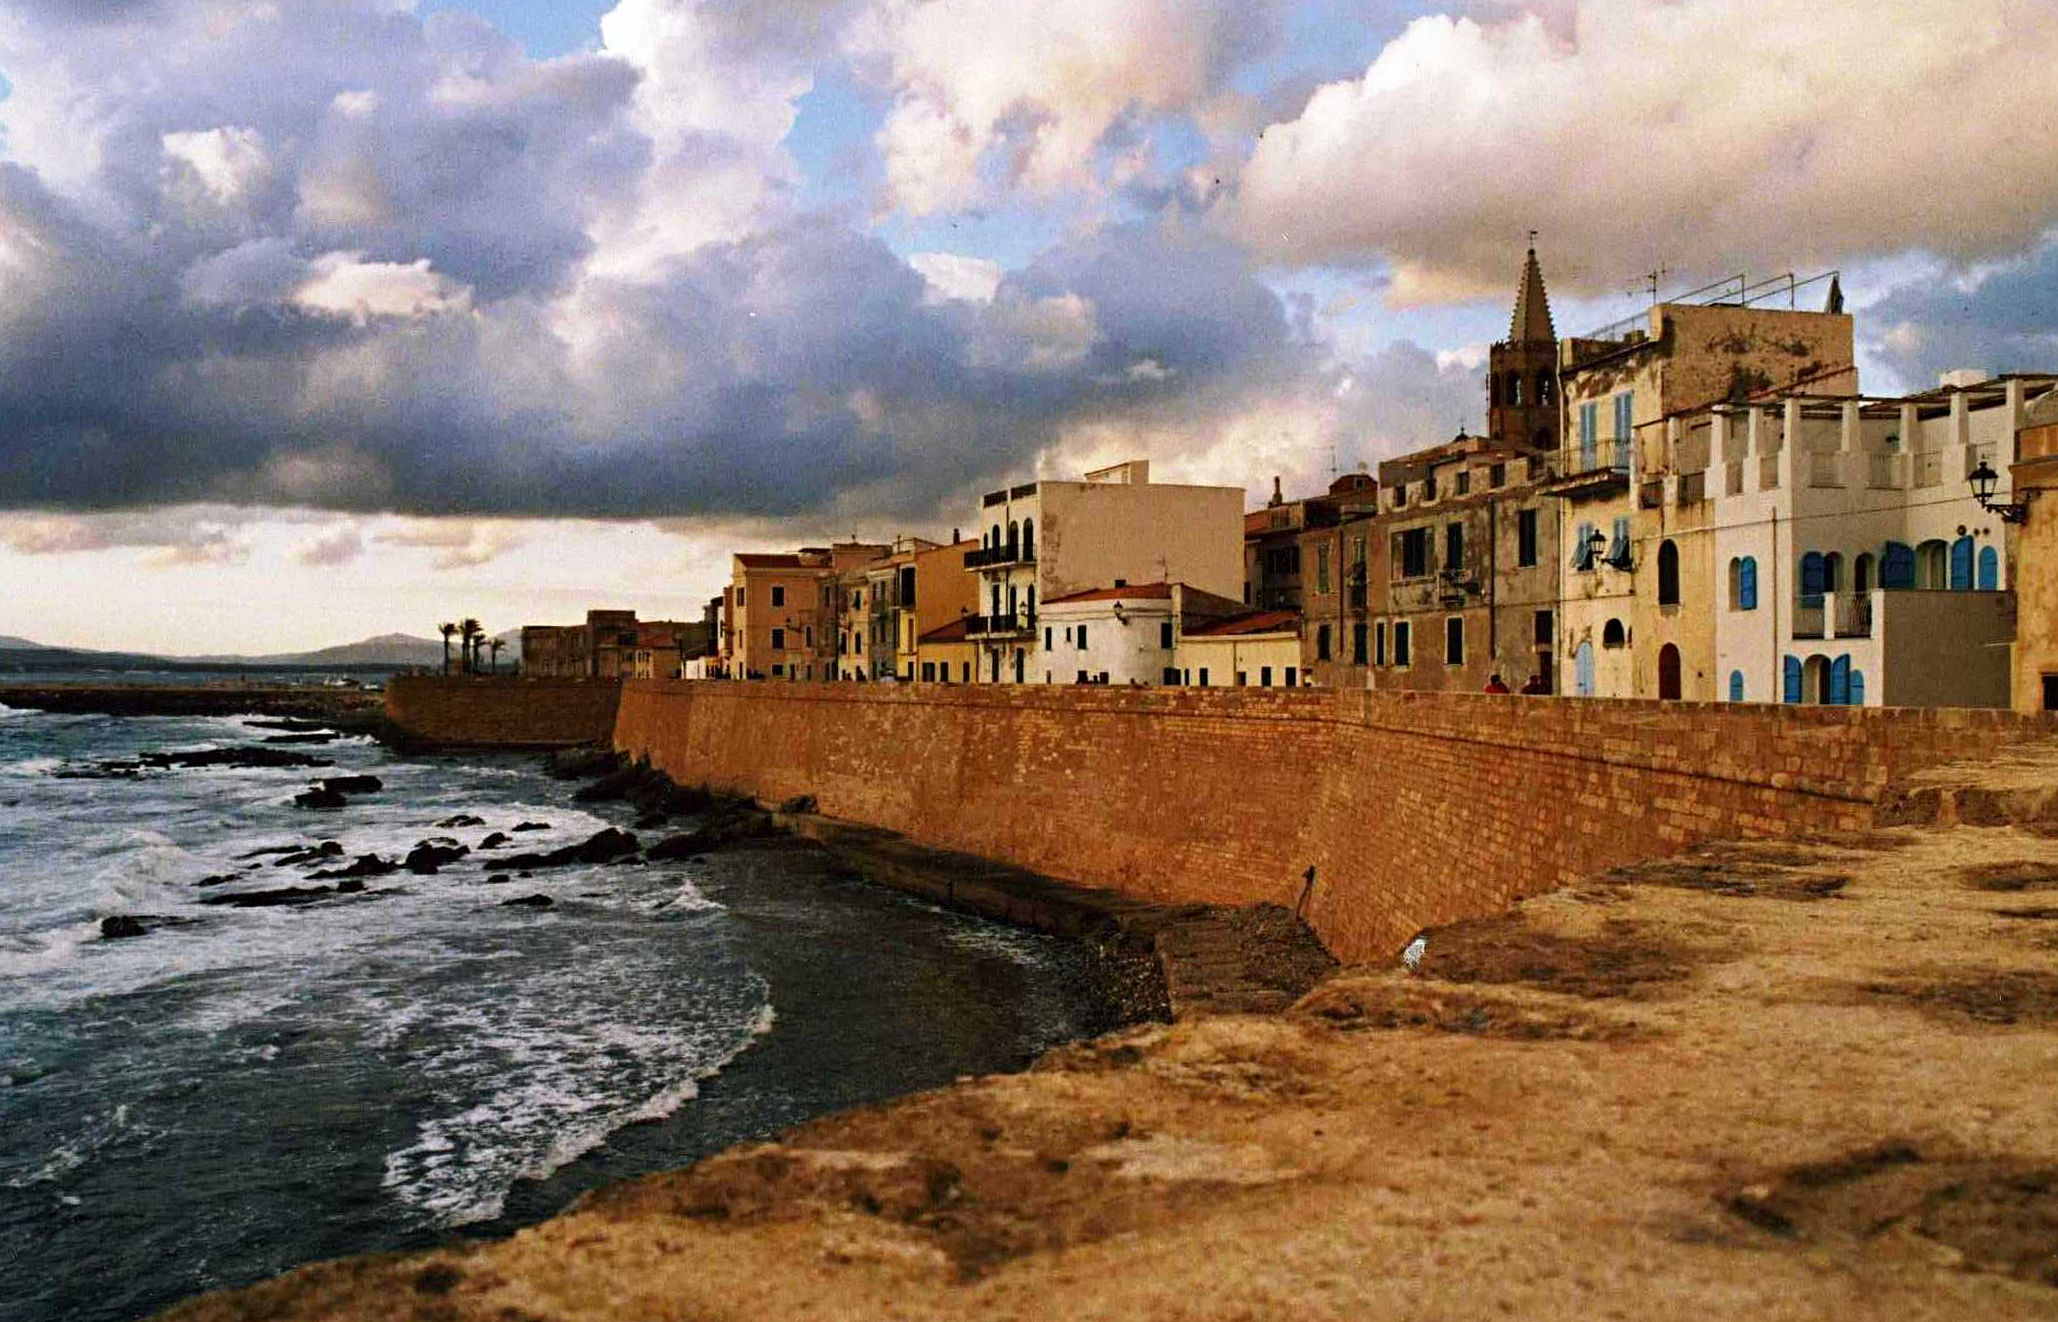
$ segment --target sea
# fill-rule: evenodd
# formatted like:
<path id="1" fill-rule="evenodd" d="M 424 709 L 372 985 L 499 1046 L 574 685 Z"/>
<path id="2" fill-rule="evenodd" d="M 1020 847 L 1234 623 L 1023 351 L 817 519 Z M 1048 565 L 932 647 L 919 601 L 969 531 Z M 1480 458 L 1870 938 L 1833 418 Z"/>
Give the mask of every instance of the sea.
<path id="1" fill-rule="evenodd" d="M 253 1282 L 312 1260 L 511 1233 L 609 1181 L 676 1166 L 812 1117 L 1026 1064 L 1046 1047 L 1108 1028 L 1085 953 L 1067 942 L 936 909 L 843 874 L 815 850 L 779 839 L 676 863 L 567 867 L 493 883 L 493 858 L 577 842 L 633 816 L 624 805 L 583 805 L 531 755 L 404 756 L 364 737 L 296 745 L 253 718 L 120 718 L 0 709 L 0 1322 L 106 1322 L 143 1317 L 195 1293 Z M 306 875 L 373 852 L 392 860 L 439 836 L 475 850 L 434 874 L 368 877 L 362 891 L 279 908 L 205 905 L 211 896 L 323 883 Z M 103 776 L 104 765 L 154 753 L 249 747 L 288 748 L 333 762 L 322 768 L 195 767 Z M 295 807 L 290 800 L 314 778 L 375 774 L 384 787 L 327 812 Z M 295 864 L 274 849 L 336 841 L 343 855 Z M 136 916 L 144 935 L 110 939 L 103 918 Z M 477 849 L 491 831 L 512 835 L 513 846 Z M 549 908 L 503 903 L 543 895 Z"/>

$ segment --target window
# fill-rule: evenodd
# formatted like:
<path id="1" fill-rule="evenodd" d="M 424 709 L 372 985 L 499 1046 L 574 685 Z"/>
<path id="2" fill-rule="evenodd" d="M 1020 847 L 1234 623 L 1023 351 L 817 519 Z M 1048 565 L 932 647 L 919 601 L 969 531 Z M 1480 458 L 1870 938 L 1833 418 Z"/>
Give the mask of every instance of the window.
<path id="1" fill-rule="evenodd" d="M 1889 590 L 1914 588 L 1916 584 L 1916 563 L 1913 548 L 1899 542 L 1889 542 L 1885 546 L 1881 557 L 1879 587 Z"/>
<path id="2" fill-rule="evenodd" d="M 1613 526 L 1613 536 L 1608 550 L 1607 562 L 1616 569 L 1627 570 L 1632 567 L 1630 520 L 1626 515 L 1615 518 Z"/>
<path id="3" fill-rule="evenodd" d="M 1173 624 L 1169 621 L 1160 622 L 1159 630 L 1160 648 L 1166 650 L 1172 649 L 1174 645 L 1173 632 Z"/>
<path id="4" fill-rule="evenodd" d="M 1676 606 L 1680 603 L 1679 558 L 1676 544 L 1669 538 L 1660 545 L 1658 560 L 1658 603 L 1662 606 L 1669 605 Z"/>
<path id="5" fill-rule="evenodd" d="M 1239 670 L 1235 672 L 1234 679 L 1234 685 L 1238 687 L 1247 686 L 1247 672 Z"/>
<path id="6" fill-rule="evenodd" d="M 1087 627 L 1083 624 L 1078 626 L 1076 631 L 1077 637 L 1077 650 L 1085 650 L 1087 645 Z"/>
<path id="7" fill-rule="evenodd" d="M 1316 592 L 1324 594 L 1331 592 L 1330 563 L 1330 548 L 1326 545 L 1317 546 L 1317 573 Z"/>
<path id="8" fill-rule="evenodd" d="M 1745 680 L 1742 670 L 1733 670 L 1729 677 L 1729 702 L 1741 702 L 1745 700 Z"/>
<path id="9" fill-rule="evenodd" d="M 1941 540 L 1931 540 L 1923 543 L 1916 548 L 1917 566 L 1915 587 L 1928 590 L 1944 590 L 1950 586 L 1951 558 L 1949 547 Z"/>
<path id="10" fill-rule="evenodd" d="M 1205 687 L 1210 686 L 1209 669 L 1203 666 L 1199 671 L 1199 686 Z"/>
<path id="11" fill-rule="evenodd" d="M 1818 608 L 1822 605 L 1826 582 L 1824 559 L 1819 552 L 1809 551 L 1801 558 L 1799 578 L 1800 606 Z"/>
<path id="12" fill-rule="evenodd" d="M 1506 467 L 1504 463 L 1496 463 L 1490 466 L 1489 475 L 1490 487 L 1499 488 L 1505 484 L 1506 474 Z"/>
<path id="13" fill-rule="evenodd" d="M 1610 618 L 1605 623 L 1602 636 L 1602 645 L 1604 649 L 1620 649 L 1626 645 L 1627 632 L 1620 618 Z"/>
<path id="14" fill-rule="evenodd" d="M 1166 686 L 1179 686 L 1181 682 L 1180 671 L 1175 667 L 1165 667 L 1162 671 L 1161 677 L 1162 683 Z"/>
<path id="15" fill-rule="evenodd" d="M 1517 563 L 1519 567 L 1535 566 L 1538 562 L 1538 511 L 1534 509 L 1519 510 L 1517 517 Z"/>
<path id="16" fill-rule="evenodd" d="M 1541 646 L 1548 646 L 1554 642 L 1554 617 L 1552 609 L 1534 611 L 1533 624 L 1533 644 Z"/>
<path id="17" fill-rule="evenodd" d="M 779 663 L 774 663 L 771 668 L 771 674 L 776 677 L 781 677 L 786 673 L 783 664 Z"/>
<path id="18" fill-rule="evenodd" d="M 1579 405 L 1578 418 L 1579 466 L 1582 471 L 1596 467 L 1597 431 L 1597 402 L 1589 401 Z"/>
<path id="19" fill-rule="evenodd" d="M 1330 661 L 1331 641 L 1330 626 L 1326 623 L 1318 626 L 1316 640 L 1316 659 L 1320 661 Z"/>
<path id="20" fill-rule="evenodd" d="M 1405 578 L 1425 577 L 1429 572 L 1429 528 L 1421 527 L 1406 530 L 1397 534 L 1395 559 L 1400 568 L 1400 577 Z"/>
<path id="21" fill-rule="evenodd" d="M 970 661 L 961 662 L 961 682 L 967 684 L 971 682 L 970 677 L 971 663 Z"/>
<path id="22" fill-rule="evenodd" d="M 770 604 L 774 607 L 782 607 L 785 603 L 785 590 L 783 586 L 774 585 L 771 589 L 771 595 Z"/>
<path id="23" fill-rule="evenodd" d="M 1352 663 L 1358 665 L 1366 665 L 1367 655 L 1367 627 L 1362 621 L 1353 625 L 1352 644 Z"/>
<path id="24" fill-rule="evenodd" d="M 1595 560 L 1593 537 L 1596 530 L 1591 523 L 1582 522 L 1575 528 L 1572 566 L 1579 571 L 1589 571 L 1594 568 Z"/>
<path id="25" fill-rule="evenodd" d="M 1411 624 L 1406 621 L 1397 621 L 1394 626 L 1394 666 L 1406 669 L 1411 663 Z"/>
<path id="26" fill-rule="evenodd" d="M 741 607 L 746 605 L 747 587 L 737 587 L 735 598 L 737 606 Z"/>
<path id="27" fill-rule="evenodd" d="M 936 662 L 921 662 L 921 669 L 922 681 L 927 682 L 934 682 L 936 675 Z"/>
<path id="28" fill-rule="evenodd" d="M 1260 668 L 1260 687 L 1272 687 L 1273 668 L 1269 666 L 1265 666 Z"/>
<path id="29" fill-rule="evenodd" d="M 1999 567 L 1997 552 L 1991 545 L 1980 549 L 1977 561 L 1977 589 L 1981 591 L 1998 591 Z"/>
<path id="30" fill-rule="evenodd" d="M 1044 639 L 1043 644 L 1046 651 L 1053 650 L 1053 631 L 1052 627 L 1047 625 L 1044 630 Z"/>
<path id="31" fill-rule="evenodd" d="M 1463 568 L 1464 556 L 1464 526 L 1462 522 L 1450 522 L 1445 529 L 1444 566 L 1446 570 L 1455 572 Z"/>
<path id="32" fill-rule="evenodd" d="M 1615 433 L 1613 463 L 1614 469 L 1626 471 L 1631 467 L 1631 448 L 1633 433 L 1633 392 L 1624 392 L 1614 397 L 1614 415 Z"/>
<path id="33" fill-rule="evenodd" d="M 1434 501 L 1437 496 L 1438 485 L 1435 473 L 1431 471 L 1425 478 L 1422 485 L 1423 497 L 1424 501 Z"/>
<path id="34" fill-rule="evenodd" d="M 1969 591 L 1973 589 L 1975 578 L 1975 546 L 1973 538 L 1969 535 L 1959 537 L 1951 546 L 1950 555 L 1949 588 L 1955 591 Z"/>
<path id="35" fill-rule="evenodd" d="M 1447 665 L 1463 665 L 1465 657 L 1465 641 L 1464 622 L 1461 617 L 1450 617 L 1446 622 L 1445 661 Z"/>
<path id="36" fill-rule="evenodd" d="M 1024 519 L 1021 525 L 1022 535 L 1021 552 L 1022 558 L 1026 561 L 1033 561 L 1035 557 L 1034 524 L 1032 519 Z"/>
<path id="37" fill-rule="evenodd" d="M 1382 667 L 1387 664 L 1387 625 L 1383 620 L 1374 625 L 1374 665 Z"/>
<path id="38" fill-rule="evenodd" d="M 1469 470 L 1462 470 L 1456 475 L 1455 484 L 1455 494 L 1462 496 L 1469 494 L 1471 474 Z"/>
<path id="39" fill-rule="evenodd" d="M 1285 685 L 1288 687 L 1298 687 L 1298 668 L 1289 666 L 1285 668 Z"/>
<path id="40" fill-rule="evenodd" d="M 785 630 L 781 628 L 773 628 L 770 632 L 770 647 L 775 650 L 783 650 L 785 646 Z"/>
<path id="41" fill-rule="evenodd" d="M 1406 483 L 1398 483 L 1391 488 L 1392 506 L 1397 509 L 1406 505 Z"/>

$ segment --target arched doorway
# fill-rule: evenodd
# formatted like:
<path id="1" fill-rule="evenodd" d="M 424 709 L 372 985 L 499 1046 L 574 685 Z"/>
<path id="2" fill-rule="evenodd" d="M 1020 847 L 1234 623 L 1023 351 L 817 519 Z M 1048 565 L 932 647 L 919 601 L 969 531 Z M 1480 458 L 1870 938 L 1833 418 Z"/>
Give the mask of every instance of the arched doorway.
<path id="1" fill-rule="evenodd" d="M 1658 557 L 1658 601 L 1661 606 L 1671 605 L 1675 606 L 1680 603 L 1679 555 L 1676 543 L 1669 539 L 1661 544 Z"/>
<path id="2" fill-rule="evenodd" d="M 1675 644 L 1667 643 L 1661 649 L 1658 659 L 1658 697 L 1662 700 L 1678 700 L 1682 697 L 1681 664 L 1680 653 Z"/>
<path id="3" fill-rule="evenodd" d="M 1817 706 L 1829 700 L 1831 663 L 1827 657 L 1817 654 L 1807 658 L 1803 667 L 1802 702 Z"/>

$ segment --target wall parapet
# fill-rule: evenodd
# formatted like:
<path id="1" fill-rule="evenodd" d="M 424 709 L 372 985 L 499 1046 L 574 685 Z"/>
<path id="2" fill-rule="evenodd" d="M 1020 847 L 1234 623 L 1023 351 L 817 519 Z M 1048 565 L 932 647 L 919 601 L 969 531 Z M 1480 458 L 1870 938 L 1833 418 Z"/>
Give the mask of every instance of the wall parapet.
<path id="1" fill-rule="evenodd" d="M 613 736 L 622 682 L 612 679 L 405 675 L 388 680 L 384 710 L 391 733 L 404 742 L 440 747 L 491 749 L 550 749 L 607 742 Z"/>
<path id="2" fill-rule="evenodd" d="M 679 779 L 772 800 L 811 793 L 824 813 L 1074 881 L 1170 902 L 1297 904 L 1310 866 L 1316 875 L 1305 916 L 1343 959 L 1386 957 L 1424 926 L 1490 913 L 1584 873 L 1675 852 L 1708 838 L 1867 828 L 1887 786 L 1922 768 L 1991 754 L 2007 743 L 2058 734 L 2052 719 L 1997 711 L 1796 707 L 1340 690 L 834 685 L 636 680 L 624 686 L 614 742 Z"/>

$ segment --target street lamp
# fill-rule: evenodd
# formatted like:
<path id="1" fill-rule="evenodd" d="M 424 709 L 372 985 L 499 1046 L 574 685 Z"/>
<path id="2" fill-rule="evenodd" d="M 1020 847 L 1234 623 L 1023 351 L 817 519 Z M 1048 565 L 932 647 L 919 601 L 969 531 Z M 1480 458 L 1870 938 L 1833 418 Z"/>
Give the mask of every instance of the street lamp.
<path id="1" fill-rule="evenodd" d="M 1608 538 L 1597 529 L 1588 536 L 1586 545 L 1589 553 L 1588 560 L 1589 564 L 1599 563 L 1608 545 Z"/>
<path id="2" fill-rule="evenodd" d="M 2027 501 L 1997 502 L 1992 498 L 2000 475 L 1983 459 L 1967 479 L 1982 510 L 1997 515 L 2005 523 L 2019 524 L 2026 521 Z"/>

